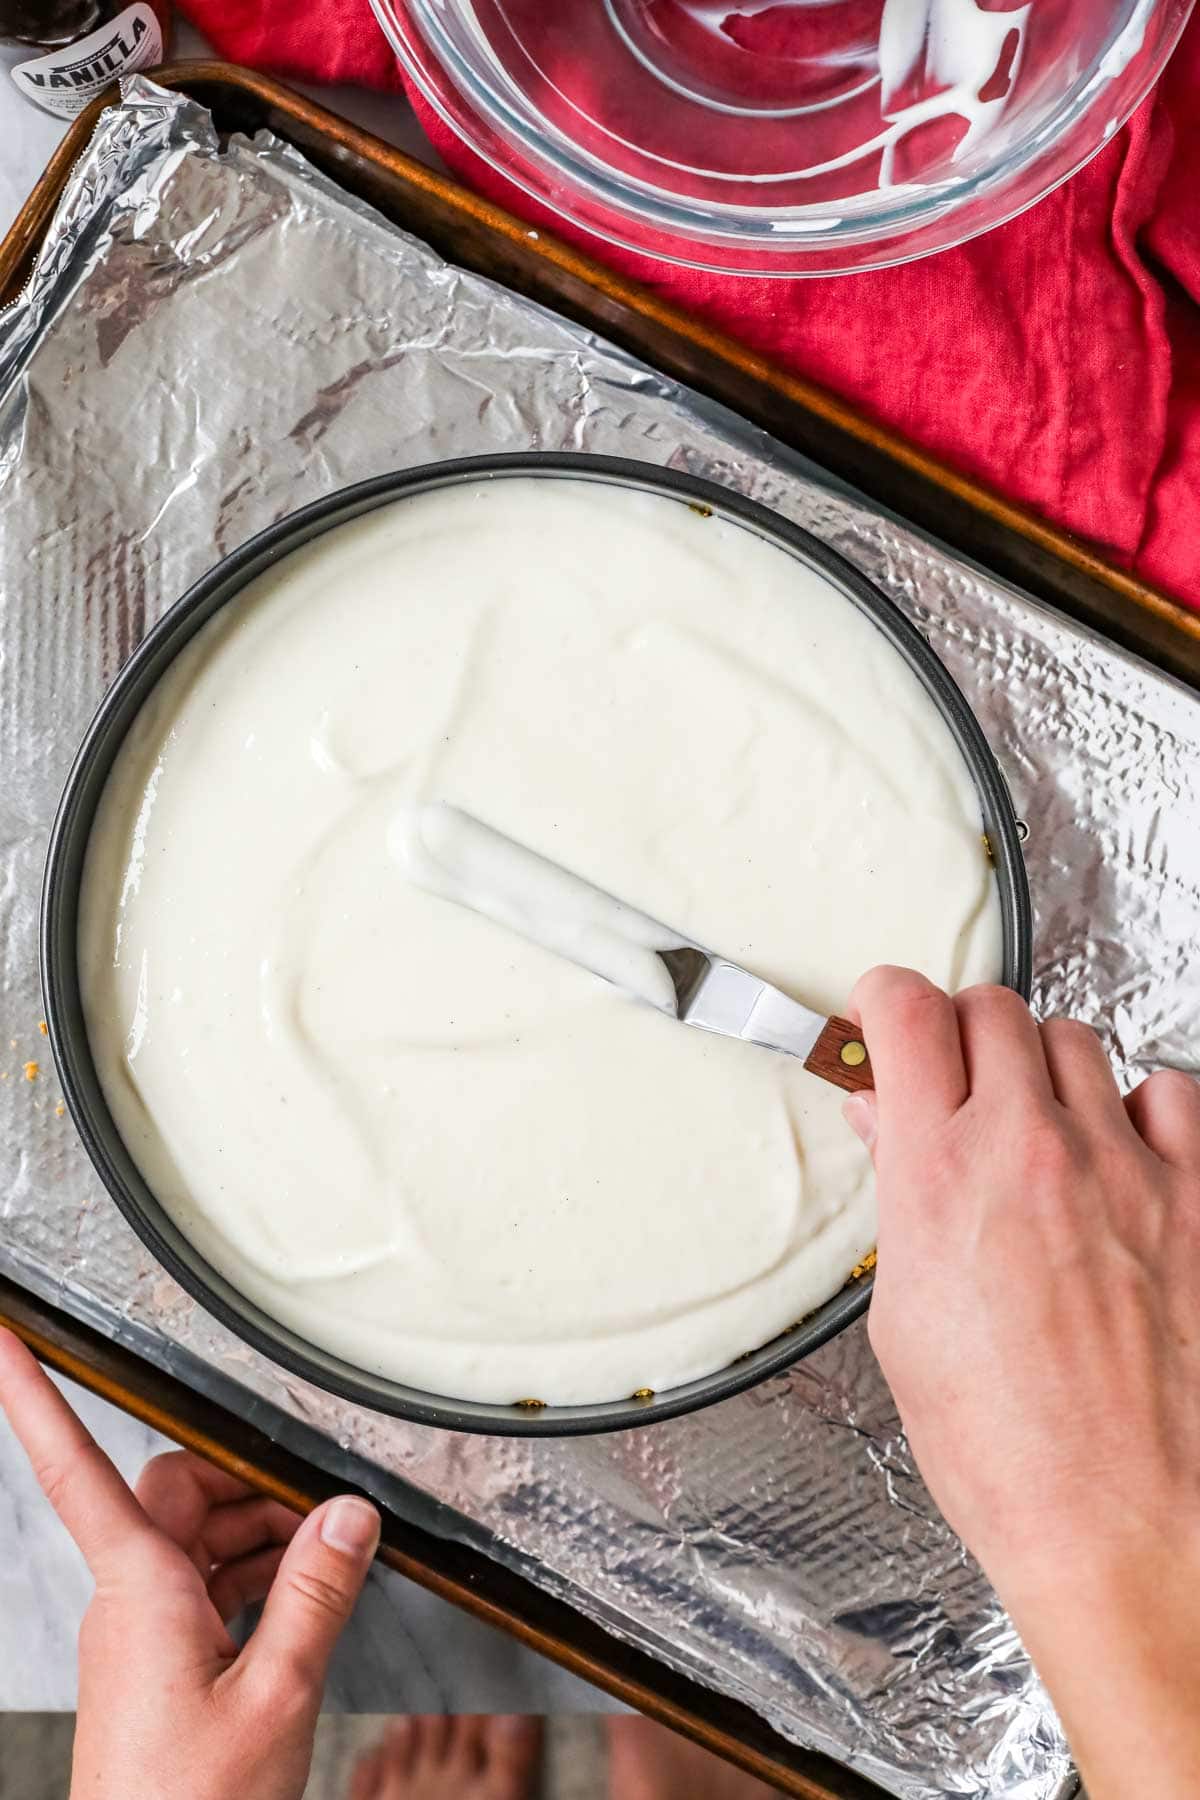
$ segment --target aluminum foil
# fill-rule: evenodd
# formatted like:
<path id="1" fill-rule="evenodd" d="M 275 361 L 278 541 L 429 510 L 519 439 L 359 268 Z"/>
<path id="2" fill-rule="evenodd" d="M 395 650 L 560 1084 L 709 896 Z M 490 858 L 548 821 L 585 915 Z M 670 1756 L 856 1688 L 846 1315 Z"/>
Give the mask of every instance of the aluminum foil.
<path id="1" fill-rule="evenodd" d="M 1036 1001 L 1043 1011 L 1068 1010 L 1099 1025 L 1125 1080 L 1161 1063 L 1197 1069 L 1200 977 L 1189 951 L 1200 915 L 1200 705 L 1193 694 L 855 498 L 765 436 L 567 322 L 446 262 L 317 175 L 295 151 L 266 136 L 219 145 L 205 111 L 137 77 L 75 171 L 26 294 L 0 316 L 1 898 L 5 926 L 0 1074 L 0 1267 L 427 1526 L 474 1542 L 681 1671 L 748 1703 L 789 1738 L 830 1752 L 905 1800 L 1056 1800 L 1075 1786 L 1061 1732 L 1003 1610 L 922 1486 L 861 1326 L 849 1331 L 787 1376 L 698 1416 L 612 1438 L 559 1442 L 470 1439 L 356 1410 L 292 1378 L 224 1332 L 156 1267 L 101 1190 L 65 1117 L 39 1029 L 35 912 L 47 831 L 68 763 L 102 691 L 144 630 L 213 561 L 269 522 L 342 484 L 395 467 L 463 453 L 536 447 L 615 452 L 689 469 L 755 496 L 834 543 L 916 619 L 970 696 L 1032 828 L 1027 851 L 1037 910 Z"/>

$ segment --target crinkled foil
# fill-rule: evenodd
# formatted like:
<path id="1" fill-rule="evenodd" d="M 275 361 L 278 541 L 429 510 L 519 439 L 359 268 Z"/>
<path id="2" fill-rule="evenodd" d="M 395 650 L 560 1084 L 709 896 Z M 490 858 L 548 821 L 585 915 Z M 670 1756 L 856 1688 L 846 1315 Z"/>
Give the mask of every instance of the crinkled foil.
<path id="1" fill-rule="evenodd" d="M 76 169 L 27 293 L 0 317 L 0 601 L 3 611 L 0 885 L 5 924 L 0 1267 L 431 1528 L 471 1540 L 681 1671 L 748 1703 L 789 1738 L 829 1751 L 906 1800 L 1051 1800 L 1074 1787 L 1061 1731 L 1003 1610 L 924 1490 L 860 1326 L 786 1376 L 701 1415 L 611 1438 L 551 1443 L 455 1436 L 354 1409 L 290 1377 L 228 1335 L 158 1270 L 101 1190 L 65 1117 L 39 1031 L 36 902 L 49 823 L 72 753 L 104 688 L 151 621 L 216 559 L 268 523 L 342 484 L 402 465 L 466 453 L 535 447 L 621 453 L 709 475 L 778 508 L 838 547 L 916 619 L 971 697 L 1031 828 L 1027 852 L 1037 911 L 1037 1004 L 1095 1022 L 1125 1079 L 1161 1063 L 1197 1068 L 1200 980 L 1192 948 L 1200 915 L 1200 704 L 1181 687 L 857 500 L 755 430 L 546 311 L 447 263 L 318 176 L 296 152 L 267 137 L 219 146 L 206 112 L 138 78 Z"/>

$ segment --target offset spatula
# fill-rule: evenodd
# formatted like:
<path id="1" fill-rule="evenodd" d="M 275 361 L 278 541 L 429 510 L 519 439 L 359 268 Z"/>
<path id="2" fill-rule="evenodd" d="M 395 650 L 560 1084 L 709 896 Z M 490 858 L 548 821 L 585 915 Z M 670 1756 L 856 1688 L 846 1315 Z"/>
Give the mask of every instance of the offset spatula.
<path id="1" fill-rule="evenodd" d="M 398 816 L 388 836 L 392 852 L 414 884 L 474 910 L 577 963 L 684 1023 L 798 1057 L 809 1071 L 846 1091 L 872 1088 L 872 1066 L 858 1027 L 844 1019 L 810 1010 L 744 968 L 710 952 L 455 807 L 435 803 Z"/>

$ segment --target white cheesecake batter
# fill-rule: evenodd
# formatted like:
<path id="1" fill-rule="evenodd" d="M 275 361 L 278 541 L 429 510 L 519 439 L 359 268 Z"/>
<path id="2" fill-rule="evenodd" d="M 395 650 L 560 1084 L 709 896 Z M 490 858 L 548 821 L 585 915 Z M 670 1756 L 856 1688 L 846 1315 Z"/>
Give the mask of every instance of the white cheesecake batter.
<path id="1" fill-rule="evenodd" d="M 81 969 L 88 1028 L 108 1101 L 146 1180 L 204 1255 L 273 1316 L 358 1365 L 446 1395 L 487 1400 L 597 1401 L 680 1384 L 762 1344 L 836 1291 L 875 1238 L 869 1162 L 840 1117 L 840 1096 L 786 1057 L 685 1028 L 555 954 L 409 880 L 395 844 L 412 809 L 444 801 L 466 811 L 826 1012 L 842 1008 L 860 971 L 881 959 L 915 965 L 950 988 L 999 975 L 1001 915 L 972 783 L 939 714 L 881 634 L 820 577 L 748 532 L 673 501 L 590 482 L 514 477 L 393 503 L 281 561 L 199 634 L 152 695 L 120 752 L 92 831 L 81 908 Z"/>

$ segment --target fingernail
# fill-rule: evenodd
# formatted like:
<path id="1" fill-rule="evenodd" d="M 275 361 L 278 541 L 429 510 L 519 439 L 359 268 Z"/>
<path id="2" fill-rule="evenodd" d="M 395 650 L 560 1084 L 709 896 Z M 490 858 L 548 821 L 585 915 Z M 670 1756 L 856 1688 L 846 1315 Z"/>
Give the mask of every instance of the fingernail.
<path id="1" fill-rule="evenodd" d="M 494 1721 L 499 1732 L 503 1737 L 515 1739 L 523 1736 L 529 1731 L 529 1718 L 525 1715 L 501 1715 Z"/>
<path id="2" fill-rule="evenodd" d="M 361 1556 L 374 1552 L 380 1533 L 380 1521 L 378 1513 L 368 1502 L 352 1496 L 342 1496 L 331 1502 L 322 1516 L 320 1534 L 322 1541 L 328 1546 L 347 1555 Z"/>
<path id="3" fill-rule="evenodd" d="M 843 1117 L 869 1151 L 874 1146 L 877 1135 L 877 1110 L 874 1096 L 864 1093 L 857 1093 L 843 1103 Z"/>

